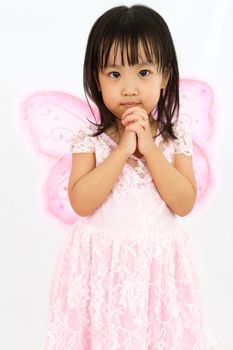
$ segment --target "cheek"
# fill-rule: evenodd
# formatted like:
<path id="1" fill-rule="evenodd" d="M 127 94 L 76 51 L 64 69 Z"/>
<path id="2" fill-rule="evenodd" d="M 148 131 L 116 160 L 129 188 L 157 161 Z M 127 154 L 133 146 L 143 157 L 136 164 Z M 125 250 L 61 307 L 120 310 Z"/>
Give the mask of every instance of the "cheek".
<path id="1" fill-rule="evenodd" d="M 107 84 L 103 90 L 102 89 L 102 94 L 105 100 L 111 103 L 114 103 L 115 99 L 117 98 L 118 94 L 115 88 L 110 85 L 108 87 Z"/>
<path id="2" fill-rule="evenodd" d="M 145 97 L 147 101 L 147 102 L 151 103 L 151 102 L 159 99 L 160 94 L 160 90 L 157 88 L 153 88 L 149 89 L 145 95 Z"/>
<path id="3" fill-rule="evenodd" d="M 158 102 L 160 97 L 160 90 L 158 89 L 150 89 L 146 95 L 145 96 L 144 103 L 147 110 L 148 111 L 150 112 L 155 106 Z"/>
<path id="4" fill-rule="evenodd" d="M 105 105 L 111 109 L 114 106 L 115 102 L 114 95 L 113 95 L 111 90 L 104 90 L 106 91 L 102 91 L 102 95 L 103 99 Z"/>

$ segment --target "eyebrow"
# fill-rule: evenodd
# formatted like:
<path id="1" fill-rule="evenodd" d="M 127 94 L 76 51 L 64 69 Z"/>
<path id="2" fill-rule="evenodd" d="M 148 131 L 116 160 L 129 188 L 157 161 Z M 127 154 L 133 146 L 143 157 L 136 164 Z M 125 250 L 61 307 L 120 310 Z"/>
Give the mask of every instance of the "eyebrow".
<path id="1" fill-rule="evenodd" d="M 139 64 L 135 64 L 135 66 L 141 67 L 142 66 L 153 66 L 157 65 L 155 63 L 151 63 L 147 61 L 143 61 L 143 62 Z M 119 68 L 123 66 L 124 65 L 118 65 L 114 63 L 112 64 L 108 64 L 103 68 L 107 69 L 105 68 L 109 68 L 113 67 L 111 68 L 117 67 Z"/>

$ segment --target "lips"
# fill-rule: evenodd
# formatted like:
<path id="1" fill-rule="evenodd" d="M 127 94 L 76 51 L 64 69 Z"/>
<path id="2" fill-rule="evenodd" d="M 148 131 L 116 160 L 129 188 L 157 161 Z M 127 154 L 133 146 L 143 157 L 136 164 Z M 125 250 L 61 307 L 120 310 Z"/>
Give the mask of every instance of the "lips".
<path id="1" fill-rule="evenodd" d="M 129 107 L 137 106 L 139 103 L 133 102 L 126 102 L 121 104 L 124 106 Z"/>

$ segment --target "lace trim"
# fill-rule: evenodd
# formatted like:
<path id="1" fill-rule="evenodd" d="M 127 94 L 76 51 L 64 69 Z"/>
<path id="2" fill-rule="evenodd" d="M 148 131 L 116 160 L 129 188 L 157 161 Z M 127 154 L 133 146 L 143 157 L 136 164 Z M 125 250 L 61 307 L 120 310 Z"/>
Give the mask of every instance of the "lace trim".
<path id="1" fill-rule="evenodd" d="M 183 153 L 187 155 L 190 156 L 193 154 L 193 149 L 191 132 L 189 126 L 183 122 L 181 121 L 179 121 L 174 131 L 175 135 L 179 138 L 176 140 L 174 140 L 174 154 Z"/>
<path id="2" fill-rule="evenodd" d="M 86 153 L 94 153 L 95 151 L 95 141 L 94 137 L 91 137 L 90 127 L 89 125 L 85 125 L 85 126 L 78 129 L 74 131 L 70 140 L 70 146 L 69 148 L 71 153 L 77 153 L 81 152 Z"/>

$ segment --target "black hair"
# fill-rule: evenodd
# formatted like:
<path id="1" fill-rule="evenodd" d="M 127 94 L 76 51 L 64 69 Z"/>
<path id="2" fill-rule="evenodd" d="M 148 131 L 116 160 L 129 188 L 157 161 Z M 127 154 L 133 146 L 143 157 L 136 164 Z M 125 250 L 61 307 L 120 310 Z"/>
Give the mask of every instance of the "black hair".
<path id="1" fill-rule="evenodd" d="M 130 7 L 124 6 L 118 6 L 110 9 L 100 16 L 94 24 L 90 32 L 87 43 L 84 61 L 83 82 L 85 95 L 90 108 L 91 108 L 88 97 L 93 101 L 98 108 L 100 115 L 100 124 L 95 124 L 98 128 L 96 133 L 91 136 L 97 136 L 113 125 L 118 129 L 117 123 L 115 115 L 108 110 L 103 101 L 101 93 L 98 88 L 98 73 L 106 66 L 110 51 L 114 42 L 120 49 L 123 63 L 123 49 L 126 49 L 128 64 L 133 65 L 139 63 L 139 42 L 141 43 L 144 51 L 149 62 L 153 62 L 154 57 L 162 74 L 169 74 L 169 79 L 165 88 L 161 89 L 159 100 L 155 109 L 157 113 L 157 127 L 165 140 L 170 138 L 174 139 L 178 138 L 173 134 L 173 116 L 179 117 L 179 74 L 176 54 L 172 38 L 168 27 L 162 16 L 149 7 L 142 5 L 134 5 Z"/>

